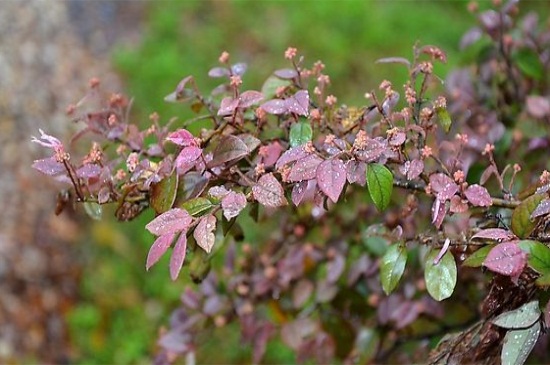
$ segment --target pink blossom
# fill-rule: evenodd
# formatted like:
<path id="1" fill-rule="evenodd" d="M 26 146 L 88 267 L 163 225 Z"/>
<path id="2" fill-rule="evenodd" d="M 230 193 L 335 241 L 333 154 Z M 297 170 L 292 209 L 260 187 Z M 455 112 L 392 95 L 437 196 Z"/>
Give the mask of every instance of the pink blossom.
<path id="1" fill-rule="evenodd" d="M 297 49 L 293 47 L 288 47 L 286 50 L 284 55 L 286 59 L 292 60 L 297 54 Z"/>

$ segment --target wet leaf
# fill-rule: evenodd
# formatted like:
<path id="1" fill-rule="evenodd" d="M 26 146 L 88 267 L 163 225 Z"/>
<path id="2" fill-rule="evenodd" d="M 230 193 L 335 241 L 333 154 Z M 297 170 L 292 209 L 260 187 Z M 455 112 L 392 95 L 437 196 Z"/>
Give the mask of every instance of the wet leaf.
<path id="1" fill-rule="evenodd" d="M 536 226 L 537 220 L 531 220 L 531 216 L 534 211 L 540 203 L 546 196 L 542 194 L 534 194 L 527 198 L 522 201 L 514 210 L 512 214 L 511 223 L 511 229 L 518 237 L 523 238 L 527 238 Z"/>
<path id="2" fill-rule="evenodd" d="M 302 201 L 305 195 L 309 180 L 303 180 L 305 181 L 297 182 L 293 187 L 293 189 L 291 195 L 292 202 L 293 202 L 295 206 L 298 206 Z"/>
<path id="3" fill-rule="evenodd" d="M 450 297 L 454 290 L 457 279 L 457 269 L 455 259 L 451 252 L 447 252 L 442 258 L 437 265 L 434 265 L 434 259 L 438 256 L 439 250 L 431 250 L 426 259 L 424 276 L 428 292 L 436 301 L 441 301 Z"/>
<path id="4" fill-rule="evenodd" d="M 215 242 L 215 238 L 214 231 L 216 227 L 216 219 L 214 215 L 209 215 L 200 219 L 194 231 L 193 235 L 196 241 L 197 245 L 208 253 L 210 253 Z"/>
<path id="5" fill-rule="evenodd" d="M 385 143 L 379 140 L 375 139 L 368 138 L 364 148 L 356 151 L 355 153 L 358 160 L 365 162 L 372 162 L 377 160 L 386 151 L 386 147 Z"/>
<path id="6" fill-rule="evenodd" d="M 46 159 L 35 160 L 32 165 L 32 169 L 33 168 L 44 174 L 52 176 L 58 175 L 67 171 L 63 163 L 58 163 L 54 157 L 44 158 Z"/>
<path id="7" fill-rule="evenodd" d="M 263 175 L 258 181 L 257 184 L 252 187 L 253 194 L 255 199 L 260 203 L 265 206 L 270 207 L 277 207 L 287 205 L 287 202 L 285 197 L 283 188 L 277 179 L 271 173 Z"/>
<path id="8" fill-rule="evenodd" d="M 396 243 L 388 247 L 388 249 L 381 260 L 380 271 L 380 277 L 383 290 L 388 295 L 395 289 L 404 272 L 407 260 L 408 253 L 405 246 L 400 243 Z"/>
<path id="9" fill-rule="evenodd" d="M 524 364 L 536 343 L 540 334 L 541 326 L 540 322 L 536 322 L 534 325 L 526 329 L 509 330 L 504 338 L 501 354 L 501 363 L 504 365 L 520 365 Z"/>
<path id="10" fill-rule="evenodd" d="M 236 160 L 241 158 L 245 156 L 251 152 L 248 147 L 240 138 L 231 135 L 227 135 L 221 140 L 216 148 L 213 153 L 213 158 L 208 164 L 209 167 L 215 167 L 227 162 Z"/>
<path id="11" fill-rule="evenodd" d="M 231 97 L 224 97 L 221 102 L 217 114 L 219 116 L 225 116 L 233 114 L 235 110 L 239 105 L 239 99 L 234 99 Z"/>
<path id="12" fill-rule="evenodd" d="M 541 242 L 528 240 L 523 240 L 518 243 L 518 245 L 522 250 L 528 254 L 528 265 L 533 269 L 539 273 L 543 275 L 550 274 L 550 248 Z"/>
<path id="13" fill-rule="evenodd" d="M 524 304 L 520 307 L 514 310 L 506 312 L 501 314 L 491 321 L 494 324 L 500 327 L 510 329 L 518 329 L 530 327 L 541 317 L 541 311 L 539 308 L 539 303 L 537 299 L 532 301 Z"/>
<path id="14" fill-rule="evenodd" d="M 500 242 L 509 241 L 515 238 L 512 232 L 508 230 L 499 228 L 491 228 L 485 229 L 480 231 L 470 238 L 473 239 L 486 239 L 498 241 Z"/>
<path id="15" fill-rule="evenodd" d="M 476 206 L 487 207 L 492 205 L 492 200 L 490 195 L 486 188 L 476 184 L 469 186 L 464 192 L 465 196 L 472 205 Z"/>
<path id="16" fill-rule="evenodd" d="M 306 116 L 308 115 L 309 103 L 309 95 L 307 90 L 301 90 L 297 92 L 293 96 L 285 100 L 287 107 L 288 112 L 295 113 L 299 115 Z"/>
<path id="17" fill-rule="evenodd" d="M 239 215 L 242 210 L 246 207 L 247 203 L 246 196 L 241 192 L 235 192 L 231 191 L 222 199 L 221 204 L 223 212 L 224 217 L 229 220 Z"/>
<path id="18" fill-rule="evenodd" d="M 437 199 L 443 202 L 449 199 L 457 193 L 459 189 L 458 185 L 448 176 L 444 174 L 440 173 L 436 173 L 431 175 L 429 179 L 432 190 L 436 193 Z"/>
<path id="19" fill-rule="evenodd" d="M 195 146 L 190 146 L 182 149 L 175 161 L 175 165 L 177 169 L 177 173 L 181 175 L 184 174 L 192 168 L 194 167 L 195 163 L 202 153 L 202 149 Z"/>
<path id="20" fill-rule="evenodd" d="M 151 188 L 150 199 L 150 204 L 157 214 L 163 213 L 169 210 L 175 202 L 179 178 L 175 170 L 172 174 L 164 178 L 156 184 L 152 184 Z"/>
<path id="21" fill-rule="evenodd" d="M 508 276 L 517 276 L 522 272 L 527 262 L 527 256 L 525 252 L 523 252 L 515 242 L 506 242 L 494 246 L 487 256 L 483 264 L 486 267 L 490 270 L 497 273 Z"/>
<path id="22" fill-rule="evenodd" d="M 188 131 L 184 129 L 180 129 L 178 130 L 173 132 L 169 134 L 166 138 L 166 140 L 171 142 L 177 145 L 184 147 L 192 146 L 197 144 L 193 135 Z"/>
<path id="23" fill-rule="evenodd" d="M 304 144 L 312 140 L 313 131 L 309 122 L 306 120 L 295 123 L 291 126 L 289 135 L 290 143 L 291 147 L 296 147 Z"/>
<path id="24" fill-rule="evenodd" d="M 288 107 L 286 101 L 281 99 L 271 99 L 261 105 L 261 108 L 267 112 L 267 113 L 272 114 L 278 115 L 286 113 L 288 111 Z"/>
<path id="25" fill-rule="evenodd" d="M 196 197 L 202 193 L 206 187 L 209 180 L 200 173 L 195 171 L 191 171 L 179 178 L 178 191 L 175 204 L 176 206 L 189 199 Z"/>
<path id="26" fill-rule="evenodd" d="M 169 267 L 170 275 L 172 280 L 176 280 L 182 267 L 183 263 L 185 259 L 187 246 L 187 239 L 186 232 L 182 232 L 179 237 L 175 244 L 170 260 Z"/>
<path id="27" fill-rule="evenodd" d="M 534 219 L 540 216 L 546 215 L 546 214 L 550 213 L 550 199 L 546 199 L 542 200 L 531 214 L 531 219 Z"/>
<path id="28" fill-rule="evenodd" d="M 290 172 L 288 176 L 288 181 L 295 182 L 306 180 L 310 180 L 316 178 L 317 167 L 324 161 L 320 157 L 314 154 L 311 154 L 306 157 L 299 160 L 293 165 Z"/>
<path id="29" fill-rule="evenodd" d="M 345 184 L 346 180 L 346 169 L 344 164 L 341 160 L 336 158 L 323 161 L 317 168 L 316 176 L 318 185 L 322 192 L 330 198 L 336 204 Z"/>
<path id="30" fill-rule="evenodd" d="M 385 167 L 383 164 L 373 163 L 367 166 L 367 184 L 370 196 L 379 211 L 383 211 L 388 205 L 390 201 L 393 187 L 393 176 L 390 170 Z"/>
<path id="31" fill-rule="evenodd" d="M 168 233 L 157 238 L 152 245 L 148 253 L 146 264 L 146 270 L 148 270 L 156 263 L 157 263 L 162 256 L 168 249 L 173 241 L 176 233 Z"/>
<path id="32" fill-rule="evenodd" d="M 276 164 L 276 169 L 280 169 L 283 166 L 287 164 L 304 158 L 310 155 L 310 153 L 305 150 L 304 146 L 299 146 L 290 149 L 284 152 L 277 161 Z"/>
<path id="33" fill-rule="evenodd" d="M 248 90 L 240 94 L 239 99 L 239 108 L 247 108 L 258 103 L 264 99 L 264 97 L 262 93 L 258 91 L 252 90 Z"/>
<path id="34" fill-rule="evenodd" d="M 203 197 L 196 197 L 198 198 L 191 199 L 182 203 L 180 207 L 186 210 L 191 216 L 195 217 L 199 217 L 204 215 L 210 211 L 215 205 L 208 199 Z"/>
<path id="35" fill-rule="evenodd" d="M 433 203 L 431 208 L 432 220 L 432 224 L 434 224 L 436 228 L 440 227 L 444 219 L 445 215 L 447 211 L 446 204 L 437 198 L 436 198 Z"/>
<path id="36" fill-rule="evenodd" d="M 346 164 L 347 181 L 351 184 L 356 183 L 362 186 L 366 186 L 366 169 L 367 165 L 363 162 L 361 162 L 354 160 L 348 160 Z"/>
<path id="37" fill-rule="evenodd" d="M 148 231 L 154 235 L 158 236 L 170 233 L 177 232 L 184 230 L 188 228 L 192 221 L 191 217 L 185 210 L 177 208 L 172 209 L 167 211 L 158 216 L 146 225 L 145 227 Z"/>
<path id="38" fill-rule="evenodd" d="M 487 245 L 477 250 L 468 257 L 462 264 L 462 266 L 473 267 L 481 267 L 491 249 L 495 246 L 491 245 Z"/>
<path id="39" fill-rule="evenodd" d="M 95 220 L 101 220 L 102 216 L 102 207 L 100 204 L 93 202 L 84 202 L 83 205 L 85 211 L 87 215 L 91 218 Z"/>

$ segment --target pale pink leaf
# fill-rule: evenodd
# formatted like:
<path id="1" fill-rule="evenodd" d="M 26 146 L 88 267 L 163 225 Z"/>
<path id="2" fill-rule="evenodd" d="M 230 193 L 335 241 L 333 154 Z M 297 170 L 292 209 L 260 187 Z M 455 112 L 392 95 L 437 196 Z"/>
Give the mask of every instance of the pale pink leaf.
<path id="1" fill-rule="evenodd" d="M 443 202 L 436 198 L 433 203 L 431 211 L 432 213 L 432 224 L 434 224 L 436 228 L 440 227 L 442 223 L 446 213 L 446 206 L 444 200 Z"/>
<path id="2" fill-rule="evenodd" d="M 533 117 L 538 118 L 542 118 L 550 116 L 550 97 L 536 96 L 532 95 L 527 97 L 526 100 L 527 110 Z"/>
<path id="3" fill-rule="evenodd" d="M 264 97 L 262 93 L 258 91 L 250 90 L 249 90 L 240 94 L 239 99 L 239 108 L 246 108 L 258 103 L 264 99 Z"/>
<path id="4" fill-rule="evenodd" d="M 469 186 L 464 192 L 465 195 L 469 202 L 475 206 L 487 207 L 492 205 L 492 200 L 490 195 L 487 189 L 477 184 Z"/>
<path id="5" fill-rule="evenodd" d="M 202 153 L 202 149 L 198 147 L 194 146 L 190 146 L 182 149 L 175 161 L 175 165 L 180 176 L 190 170 L 195 164 L 195 163 Z"/>
<path id="6" fill-rule="evenodd" d="M 272 172 L 264 175 L 258 180 L 257 184 L 253 186 L 252 190 L 255 199 L 261 204 L 268 207 L 276 207 L 283 206 L 287 204 L 283 188 L 277 179 L 273 176 Z"/>
<path id="7" fill-rule="evenodd" d="M 196 145 L 196 142 L 192 134 L 188 131 L 184 129 L 180 129 L 176 131 L 169 134 L 165 139 L 177 145 L 179 145 L 185 147 L 189 146 Z"/>
<path id="8" fill-rule="evenodd" d="M 532 213 L 531 215 L 531 219 L 534 219 L 540 216 L 550 213 L 550 199 L 543 199 L 539 204 Z"/>
<path id="9" fill-rule="evenodd" d="M 471 239 L 485 239 L 494 240 L 500 242 L 509 241 L 515 239 L 515 235 L 510 231 L 505 229 L 499 228 L 491 228 L 485 229 L 480 231 L 471 237 Z"/>
<path id="10" fill-rule="evenodd" d="M 288 112 L 297 113 L 295 114 L 306 116 L 308 115 L 309 103 L 309 95 L 307 90 L 299 90 L 296 94 L 289 98 L 285 100 L 287 107 Z"/>
<path id="11" fill-rule="evenodd" d="M 149 250 L 146 262 L 146 270 L 148 270 L 156 263 L 157 263 L 162 256 L 167 250 L 170 246 L 175 236 L 175 233 L 169 233 L 161 236 L 156 239 Z"/>
<path id="12" fill-rule="evenodd" d="M 360 149 L 355 152 L 356 157 L 360 160 L 366 162 L 371 162 L 375 161 L 386 151 L 387 147 L 385 142 L 377 139 L 368 138 L 363 148 Z"/>
<path id="13" fill-rule="evenodd" d="M 392 134 L 388 141 L 389 145 L 397 147 L 402 145 L 406 140 L 406 135 L 403 131 L 399 131 L 397 132 Z"/>
<path id="14" fill-rule="evenodd" d="M 270 167 L 274 165 L 277 161 L 283 152 L 283 148 L 279 142 L 275 141 L 264 146 L 260 147 L 259 155 L 262 157 L 261 161 L 264 165 L 265 168 Z"/>
<path id="15" fill-rule="evenodd" d="M 366 183 L 366 163 L 354 160 L 348 160 L 346 163 L 346 167 L 347 179 L 350 184 L 356 183 L 364 187 Z"/>
<path id="16" fill-rule="evenodd" d="M 317 168 L 322 161 L 323 163 L 323 159 L 318 156 L 314 154 L 310 155 L 297 161 L 292 167 L 290 172 L 288 176 L 288 181 L 295 182 L 314 179 L 316 175 Z"/>
<path id="17" fill-rule="evenodd" d="M 212 197 L 218 199 L 222 199 L 231 191 L 227 190 L 224 186 L 213 186 L 208 190 L 208 194 Z"/>
<path id="18" fill-rule="evenodd" d="M 508 276 L 516 276 L 521 273 L 527 262 L 527 254 L 516 244 L 517 240 L 512 242 L 505 242 L 497 245 L 492 249 L 484 260 L 483 265 L 493 272 Z"/>
<path id="19" fill-rule="evenodd" d="M 468 206 L 467 201 L 464 200 L 459 197 L 461 196 L 456 195 L 450 198 L 450 206 L 449 208 L 450 212 L 455 213 L 463 213 L 467 211 L 468 211 Z"/>
<path id="20" fill-rule="evenodd" d="M 47 175 L 52 176 L 58 175 L 67 171 L 63 163 L 57 162 L 54 157 L 44 158 L 46 159 L 35 160 L 32 167 L 42 173 Z"/>
<path id="21" fill-rule="evenodd" d="M 170 260 L 169 267 L 170 275 L 172 280 L 176 280 L 180 272 L 184 262 L 186 255 L 187 243 L 187 239 L 186 232 L 181 232 L 179 237 L 175 244 Z"/>
<path id="22" fill-rule="evenodd" d="M 93 164 L 85 164 L 76 171 L 76 173 L 77 177 L 82 178 L 88 179 L 89 178 L 93 178 L 99 176 L 101 172 L 101 167 L 97 165 Z"/>
<path id="23" fill-rule="evenodd" d="M 437 195 L 437 199 L 443 202 L 449 199 L 458 192 L 459 188 L 458 186 L 451 178 L 444 174 L 441 173 L 431 174 L 429 181 L 430 181 L 430 185 L 432 189 Z"/>
<path id="24" fill-rule="evenodd" d="M 311 154 L 305 150 L 305 145 L 301 145 L 296 147 L 295 147 L 288 150 L 283 153 L 276 163 L 276 170 L 287 164 L 301 159 L 306 157 Z"/>
<path id="25" fill-rule="evenodd" d="M 288 111 L 288 107 L 286 101 L 281 99 L 272 99 L 262 104 L 261 107 L 264 110 L 268 113 L 277 115 L 286 113 Z"/>
<path id="26" fill-rule="evenodd" d="M 344 163 L 339 159 L 330 159 L 324 161 L 318 165 L 316 173 L 319 189 L 335 203 L 337 202 L 345 184 L 346 180 L 346 169 Z"/>
<path id="27" fill-rule="evenodd" d="M 208 215 L 201 218 L 194 231 L 193 235 L 199 247 L 203 248 L 209 254 L 215 242 L 215 238 L 214 231 L 216 227 L 216 217 L 213 215 Z"/>
<path id="28" fill-rule="evenodd" d="M 423 160 L 419 159 L 415 159 L 411 161 L 410 160 L 410 165 L 406 175 L 408 180 L 412 180 L 415 179 L 423 172 L 424 168 L 424 164 Z"/>
<path id="29" fill-rule="evenodd" d="M 229 220 L 239 215 L 239 214 L 246 206 L 247 202 L 246 197 L 243 193 L 239 192 L 235 192 L 231 191 L 222 199 L 221 204 L 224 216 L 228 220 Z"/>
<path id="30" fill-rule="evenodd" d="M 231 115 L 239 105 L 239 99 L 234 99 L 231 97 L 224 97 L 220 103 L 220 107 L 217 113 L 218 116 L 224 116 Z"/>
<path id="31" fill-rule="evenodd" d="M 167 234 L 186 230 L 192 222 L 192 217 L 183 209 L 178 208 L 174 208 L 169 210 L 158 216 L 146 225 L 145 228 L 154 235 L 159 236 Z"/>

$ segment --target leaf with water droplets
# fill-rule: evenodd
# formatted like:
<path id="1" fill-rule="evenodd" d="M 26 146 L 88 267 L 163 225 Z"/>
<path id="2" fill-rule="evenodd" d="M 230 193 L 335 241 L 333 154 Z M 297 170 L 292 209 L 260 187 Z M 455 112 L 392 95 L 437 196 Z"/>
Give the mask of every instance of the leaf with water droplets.
<path id="1" fill-rule="evenodd" d="M 198 245 L 208 253 L 210 253 L 213 246 L 215 242 L 215 238 L 214 231 L 216 227 L 216 219 L 214 215 L 209 215 L 200 219 L 194 231 L 193 235 Z"/>
<path id="2" fill-rule="evenodd" d="M 247 202 L 246 197 L 242 192 L 237 192 L 231 191 L 222 199 L 221 204 L 224 216 L 228 220 L 229 220 L 239 215 L 239 214 L 246 206 Z"/>
<path id="3" fill-rule="evenodd" d="M 471 237 L 471 239 L 485 239 L 494 240 L 500 242 L 509 241 L 515 238 L 514 234 L 508 230 L 499 228 L 491 228 L 485 229 L 480 231 Z"/>
<path id="4" fill-rule="evenodd" d="M 436 265 L 434 262 L 440 251 L 435 249 L 430 251 L 426 258 L 424 276 L 428 292 L 435 300 L 440 301 L 450 297 L 454 291 L 457 279 L 457 269 L 455 259 L 451 252 L 446 253 Z"/>
<path id="5" fill-rule="evenodd" d="M 54 157 L 46 158 L 45 159 L 35 160 L 32 165 L 33 168 L 39 171 L 44 174 L 52 176 L 58 175 L 67 171 L 63 163 L 58 163 Z"/>
<path id="6" fill-rule="evenodd" d="M 393 186 L 393 176 L 390 170 L 383 165 L 376 163 L 368 164 L 366 174 L 368 190 L 371 198 L 379 211 L 383 211 L 389 204 L 391 198 Z"/>
<path id="7" fill-rule="evenodd" d="M 511 223 L 511 229 L 518 237 L 523 238 L 527 238 L 536 226 L 538 219 L 532 220 L 531 217 L 532 214 L 540 203 L 545 197 L 545 194 L 534 194 L 523 200 L 514 210 L 512 214 Z"/>
<path id="8" fill-rule="evenodd" d="M 187 229 L 192 222 L 192 218 L 185 210 L 178 208 L 174 208 L 158 216 L 146 225 L 145 228 L 154 235 L 158 236 L 170 233 L 182 231 Z"/>
<path id="9" fill-rule="evenodd" d="M 503 346 L 501 352 L 501 363 L 504 365 L 520 365 L 524 364 L 535 345 L 539 337 L 541 326 L 540 322 L 536 322 L 533 326 L 525 329 L 509 330 L 506 334 L 503 341 Z"/>
<path id="10" fill-rule="evenodd" d="M 447 175 L 440 173 L 436 173 L 431 175 L 429 179 L 431 188 L 437 195 L 437 199 L 443 202 L 449 199 L 457 193 L 459 189 L 458 185 L 449 177 Z"/>
<path id="11" fill-rule="evenodd" d="M 193 135 L 188 131 L 184 129 L 180 129 L 178 130 L 173 132 L 169 134 L 166 138 L 166 140 L 183 147 L 186 147 L 197 144 L 195 140 Z"/>
<path id="12" fill-rule="evenodd" d="M 347 179 L 350 184 L 356 183 L 362 186 L 366 185 L 366 167 L 367 165 L 363 162 L 358 161 L 354 160 L 348 160 L 346 163 L 346 171 Z"/>
<path id="13" fill-rule="evenodd" d="M 199 217 L 204 215 L 212 209 L 214 205 L 209 199 L 202 197 L 198 197 L 193 199 L 188 200 L 181 204 L 180 207 L 186 210 L 191 216 L 195 217 Z"/>
<path id="14" fill-rule="evenodd" d="M 231 115 L 239 105 L 239 99 L 234 99 L 231 97 L 226 97 L 221 100 L 220 106 L 217 113 L 218 116 L 224 116 Z"/>
<path id="15" fill-rule="evenodd" d="M 102 170 L 100 166 L 93 164 L 85 164 L 76 171 L 76 174 L 78 178 L 88 179 L 92 178 L 97 177 L 99 176 Z"/>
<path id="16" fill-rule="evenodd" d="M 386 145 L 383 141 L 375 139 L 368 138 L 363 148 L 360 149 L 355 152 L 357 159 L 366 162 L 372 162 L 377 160 L 387 149 Z"/>
<path id="17" fill-rule="evenodd" d="M 195 163 L 202 153 L 202 149 L 195 146 L 190 146 L 182 149 L 177 158 L 176 159 L 175 164 L 178 175 L 182 175 L 189 171 L 195 164 Z"/>
<path id="18" fill-rule="evenodd" d="M 167 176 L 157 183 L 151 185 L 150 204 L 157 214 L 161 214 L 165 212 L 170 209 L 175 202 L 179 177 L 175 170 L 171 175 Z"/>
<path id="19" fill-rule="evenodd" d="M 532 301 L 524 304 L 520 307 L 514 310 L 509 311 L 501 314 L 491 321 L 494 324 L 500 327 L 510 329 L 518 329 L 530 327 L 541 317 L 541 311 L 539 308 L 539 303 L 537 299 Z"/>
<path id="20" fill-rule="evenodd" d="M 532 213 L 530 217 L 532 219 L 534 219 L 540 216 L 550 213 L 550 199 L 543 199 L 538 205 Z"/>
<path id="21" fill-rule="evenodd" d="M 313 133 L 310 123 L 306 119 L 293 124 L 290 129 L 289 138 L 291 147 L 296 147 L 304 144 L 311 141 Z"/>
<path id="22" fill-rule="evenodd" d="M 529 240 L 523 240 L 518 243 L 518 245 L 523 251 L 527 253 L 528 257 L 528 265 L 533 269 L 539 273 L 543 275 L 550 274 L 550 248 L 541 242 Z"/>
<path id="23" fill-rule="evenodd" d="M 527 256 L 525 252 L 521 250 L 514 240 L 514 242 L 506 242 L 499 244 L 492 248 L 482 265 L 486 267 L 490 270 L 497 273 L 508 276 L 517 276 L 522 272 L 527 262 Z"/>
<path id="24" fill-rule="evenodd" d="M 476 206 L 487 207 L 492 205 L 492 200 L 490 195 L 487 189 L 477 184 L 469 186 L 464 192 L 465 196 L 472 205 Z"/>
<path id="25" fill-rule="evenodd" d="M 285 100 L 287 107 L 288 112 L 295 113 L 299 115 L 306 116 L 308 115 L 309 103 L 309 95 L 307 90 L 301 90 L 297 92 L 293 96 Z"/>
<path id="26" fill-rule="evenodd" d="M 462 266 L 473 267 L 481 267 L 491 249 L 495 246 L 491 245 L 487 245 L 477 250 L 469 256 L 468 257 L 462 264 Z"/>
<path id="27" fill-rule="evenodd" d="M 186 256 L 187 242 L 187 237 L 186 232 L 181 232 L 181 233 L 175 245 L 171 256 L 169 265 L 170 275 L 172 280 L 176 280 L 183 265 Z"/>
<path id="28" fill-rule="evenodd" d="M 288 107 L 286 101 L 281 99 L 271 99 L 261 105 L 261 108 L 270 114 L 274 114 L 277 115 L 286 113 L 288 111 Z"/>
<path id="29" fill-rule="evenodd" d="M 346 180 L 346 169 L 344 163 L 339 159 L 328 159 L 319 164 L 316 174 L 318 185 L 322 192 L 330 198 L 336 204 L 345 184 Z"/>
<path id="30" fill-rule="evenodd" d="M 294 186 L 292 190 L 291 197 L 293 203 L 297 206 L 301 203 L 305 195 L 307 186 L 309 181 L 308 180 L 304 180 L 304 181 L 297 182 Z"/>
<path id="31" fill-rule="evenodd" d="M 169 248 L 175 236 L 175 233 L 170 233 L 159 236 L 154 242 L 149 250 L 146 262 L 146 270 L 148 270 L 156 263 L 157 263 L 162 256 Z"/>
<path id="32" fill-rule="evenodd" d="M 388 248 L 381 260 L 380 271 L 380 277 L 383 290 L 388 295 L 393 291 L 399 282 L 404 272 L 407 260 L 408 253 L 406 247 L 400 243 L 395 243 Z"/>
<path id="33" fill-rule="evenodd" d="M 215 167 L 227 162 L 236 160 L 242 158 L 250 153 L 248 146 L 239 138 L 235 136 L 231 135 L 227 135 L 221 140 L 216 148 L 213 153 L 213 158 L 208 164 L 209 167 Z"/>
<path id="34" fill-rule="evenodd" d="M 288 181 L 295 182 L 314 179 L 316 176 L 317 167 L 323 162 L 323 159 L 318 156 L 314 154 L 311 154 L 306 157 L 299 160 L 293 165 L 290 172 L 288 176 Z"/>
<path id="35" fill-rule="evenodd" d="M 283 166 L 290 163 L 307 157 L 310 153 L 306 151 L 305 146 L 302 145 L 297 147 L 292 148 L 284 152 L 276 162 L 276 169 L 280 169 Z"/>
<path id="36" fill-rule="evenodd" d="M 283 188 L 277 179 L 271 173 L 263 175 L 258 181 L 257 184 L 252 187 L 252 191 L 255 199 L 260 203 L 265 206 L 270 207 L 276 207 L 283 206 L 287 204 Z"/>
<path id="37" fill-rule="evenodd" d="M 264 99 L 264 97 L 262 93 L 258 91 L 252 90 L 248 90 L 240 94 L 239 99 L 239 108 L 247 108 L 253 105 L 258 103 Z"/>

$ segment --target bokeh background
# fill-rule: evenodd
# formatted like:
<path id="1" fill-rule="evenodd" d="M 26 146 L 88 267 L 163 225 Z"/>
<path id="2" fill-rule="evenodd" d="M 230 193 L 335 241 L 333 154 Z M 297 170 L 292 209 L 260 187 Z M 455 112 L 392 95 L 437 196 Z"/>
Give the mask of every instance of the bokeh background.
<path id="1" fill-rule="evenodd" d="M 229 1 L 158 1 L 9 0 L 0 2 L 0 206 L 2 210 L 0 229 L 0 363 L 64 363 L 87 364 L 111 363 L 124 364 L 150 362 L 159 330 L 177 304 L 184 286 L 193 285 L 185 275 L 175 282 L 170 281 L 166 262 L 156 265 L 149 273 L 144 270 L 146 254 L 153 239 L 142 227 L 153 217 L 150 212 L 129 223 L 116 223 L 107 207 L 102 221 L 91 223 L 80 209 L 56 217 L 53 212 L 58 187 L 29 168 L 33 160 L 45 156 L 45 151 L 30 144 L 30 135 L 38 135 L 38 127 L 67 141 L 77 128 L 64 113 L 67 106 L 78 101 L 84 94 L 90 77 L 100 77 L 105 90 L 124 93 L 134 98 L 132 117 L 136 124 L 146 125 L 150 113 L 157 111 L 164 122 L 174 116 L 184 119 L 192 114 L 186 106 L 163 103 L 163 99 L 185 75 L 194 75 L 203 91 L 216 86 L 216 81 L 205 76 L 223 50 L 230 52 L 233 61 L 247 61 L 249 69 L 244 78 L 245 88 L 259 89 L 272 70 L 286 66 L 283 53 L 288 46 L 296 46 L 309 64 L 322 59 L 332 80 L 331 91 L 342 104 L 363 105 L 365 93 L 376 88 L 383 79 L 390 79 L 397 85 L 404 83 L 405 70 L 397 65 L 375 64 L 376 59 L 391 56 L 411 57 L 414 43 L 438 45 L 448 53 L 448 64 L 437 66 L 436 73 L 443 78 L 450 69 L 469 61 L 475 52 L 460 52 L 460 36 L 475 24 L 475 17 L 467 11 L 467 1 L 345 1 Z M 198 357 L 213 363 L 246 363 L 250 351 L 240 347 L 238 329 L 230 326 L 222 331 L 214 331 Z M 268 347 L 265 363 L 292 362 L 292 356 L 283 346 Z M 521 12 L 531 9 L 548 13 L 544 0 L 525 3 Z"/>

